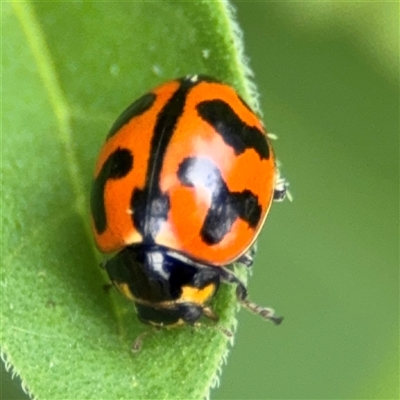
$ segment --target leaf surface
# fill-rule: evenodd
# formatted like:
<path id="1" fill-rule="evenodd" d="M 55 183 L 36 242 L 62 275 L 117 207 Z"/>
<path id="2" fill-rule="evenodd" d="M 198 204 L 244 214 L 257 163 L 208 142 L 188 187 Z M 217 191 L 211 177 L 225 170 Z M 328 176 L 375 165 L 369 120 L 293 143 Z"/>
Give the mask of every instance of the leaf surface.
<path id="1" fill-rule="evenodd" d="M 90 231 L 88 199 L 95 159 L 109 127 L 124 108 L 143 93 L 166 80 L 194 73 L 205 73 L 232 84 L 253 107 L 258 107 L 242 59 L 241 43 L 227 2 L 188 1 L 183 2 L 19 2 L 2 4 L 3 48 L 3 214 L 2 319 L 1 343 L 6 365 L 20 376 L 28 392 L 40 399 L 204 398 L 208 394 L 228 349 L 228 338 L 211 325 L 160 332 L 147 336 L 141 353 L 133 355 L 130 350 L 133 340 L 146 328 L 138 322 L 131 303 L 115 293 L 104 294 L 102 286 L 108 279 L 98 266 L 101 256 L 96 252 Z M 221 326 L 234 328 L 236 304 L 232 288 L 223 288 L 214 305 L 221 318 Z"/>

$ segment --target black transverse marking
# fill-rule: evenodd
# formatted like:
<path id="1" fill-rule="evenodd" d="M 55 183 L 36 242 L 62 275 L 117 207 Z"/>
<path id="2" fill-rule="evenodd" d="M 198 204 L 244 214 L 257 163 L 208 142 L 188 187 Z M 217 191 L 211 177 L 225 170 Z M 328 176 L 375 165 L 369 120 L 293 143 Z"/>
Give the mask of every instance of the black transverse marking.
<path id="1" fill-rule="evenodd" d="M 104 192 L 106 184 L 109 179 L 119 179 L 127 175 L 133 167 L 133 156 L 129 150 L 118 148 L 108 158 L 103 165 L 98 175 L 94 181 L 92 186 L 91 197 L 91 210 L 96 230 L 99 235 L 106 230 L 107 226 L 106 214 L 104 200 Z"/>
<path id="2" fill-rule="evenodd" d="M 156 99 L 156 95 L 151 92 L 144 95 L 127 107 L 117 119 L 114 123 L 109 132 L 106 140 L 107 140 L 120 130 L 121 127 L 129 122 L 133 117 L 138 116 L 150 109 Z"/>
<path id="3" fill-rule="evenodd" d="M 211 194 L 212 201 L 200 233 L 204 242 L 210 245 L 219 243 L 231 229 L 233 224 L 237 218 L 241 218 L 248 223 L 250 227 L 255 228 L 259 222 L 261 217 L 261 207 L 256 196 L 251 191 L 247 190 L 240 192 L 230 192 L 222 178 L 219 170 L 213 162 L 205 158 L 187 158 L 179 165 L 178 176 L 183 185 L 191 187 L 199 186 L 203 186 L 207 188 Z"/>
<path id="4" fill-rule="evenodd" d="M 247 149 L 254 149 L 258 154 L 261 159 L 269 159 L 269 146 L 265 134 L 255 127 L 248 126 L 242 121 L 231 107 L 224 101 L 217 99 L 216 100 L 204 101 L 197 105 L 197 110 L 202 119 L 206 121 L 214 127 L 216 131 L 220 134 L 225 143 L 233 148 L 236 154 L 241 154 Z"/>
<path id="5" fill-rule="evenodd" d="M 162 193 L 159 184 L 159 180 L 165 153 L 168 145 L 173 135 L 177 123 L 183 111 L 187 95 L 192 88 L 201 81 L 189 78 L 180 80 L 181 85 L 160 112 L 157 119 L 151 143 L 151 149 L 152 149 L 147 168 L 146 185 L 143 189 L 136 188 L 132 194 L 131 204 L 133 212 L 133 222 L 142 236 L 145 243 L 153 243 L 154 239 L 162 225 L 167 219 L 170 206 L 169 197 L 164 193 Z"/>

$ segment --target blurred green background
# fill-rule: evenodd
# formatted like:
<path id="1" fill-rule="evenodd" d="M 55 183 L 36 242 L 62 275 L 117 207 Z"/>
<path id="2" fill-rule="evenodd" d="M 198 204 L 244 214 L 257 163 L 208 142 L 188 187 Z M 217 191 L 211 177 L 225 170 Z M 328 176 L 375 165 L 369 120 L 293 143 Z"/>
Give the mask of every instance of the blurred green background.
<path id="1" fill-rule="evenodd" d="M 261 102 L 266 128 L 279 136 L 275 149 L 283 165 L 282 170 L 290 182 L 294 203 L 275 204 L 259 242 L 259 248 L 249 289 L 252 299 L 275 308 L 286 319 L 280 327 L 273 327 L 244 311 L 240 312 L 238 332 L 218 389 L 212 392 L 213 399 L 395 399 L 399 398 L 399 152 L 399 4 L 395 2 L 366 3 L 302 2 L 297 3 L 261 2 L 234 2 L 237 8 L 239 22 L 244 32 L 245 45 L 261 96 Z M 3 374 L 3 399 L 25 399 L 16 383 Z"/>
<path id="2" fill-rule="evenodd" d="M 399 117 L 399 3 L 310 3 L 237 3 L 238 17 L 245 34 L 245 44 L 261 95 L 261 101 L 266 127 L 280 137 L 274 147 L 283 164 L 282 171 L 290 181 L 294 202 L 275 205 L 261 237 L 253 275 L 248 288 L 254 301 L 267 301 L 286 317 L 282 325 L 273 329 L 251 315 L 241 311 L 235 346 L 223 375 L 220 389 L 214 392 L 214 398 L 338 399 L 399 398 L 398 368 L 399 364 Z"/>

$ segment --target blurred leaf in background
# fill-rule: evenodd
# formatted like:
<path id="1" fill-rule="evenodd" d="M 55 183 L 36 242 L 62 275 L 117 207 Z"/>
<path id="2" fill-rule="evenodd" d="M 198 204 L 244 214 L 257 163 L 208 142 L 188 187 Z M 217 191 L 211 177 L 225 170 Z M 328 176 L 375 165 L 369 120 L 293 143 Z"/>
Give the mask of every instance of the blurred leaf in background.
<path id="1" fill-rule="evenodd" d="M 283 163 L 283 172 L 290 181 L 294 202 L 274 207 L 259 242 L 253 277 L 249 287 L 254 300 L 272 303 L 285 317 L 285 322 L 276 330 L 267 333 L 263 324 L 244 313 L 240 314 L 236 346 L 222 377 L 220 390 L 214 392 L 214 398 L 329 399 L 399 399 L 399 4 L 395 2 L 301 2 L 237 3 L 239 21 L 245 32 L 245 44 L 261 95 L 261 102 L 266 127 L 279 136 L 274 146 Z"/>

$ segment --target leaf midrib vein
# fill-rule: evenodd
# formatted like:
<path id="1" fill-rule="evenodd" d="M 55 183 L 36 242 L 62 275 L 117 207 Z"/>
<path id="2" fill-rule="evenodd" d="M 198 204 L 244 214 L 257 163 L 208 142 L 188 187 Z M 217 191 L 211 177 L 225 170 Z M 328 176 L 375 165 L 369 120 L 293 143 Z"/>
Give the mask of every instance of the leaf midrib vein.
<path id="1" fill-rule="evenodd" d="M 65 151 L 66 165 L 71 181 L 75 197 L 75 210 L 85 219 L 85 205 L 84 186 L 81 178 L 76 155 L 73 148 L 72 137 L 72 131 L 70 123 L 70 112 L 68 102 L 61 89 L 50 52 L 46 42 L 44 33 L 34 13 L 32 5 L 25 1 L 12 2 L 14 12 L 21 26 L 37 66 L 38 73 L 42 80 L 50 101 L 51 106 L 54 112 L 59 129 L 56 131 Z"/>
<path id="2" fill-rule="evenodd" d="M 55 115 L 58 126 L 57 135 L 64 149 L 66 160 L 66 165 L 72 185 L 75 198 L 74 208 L 83 221 L 83 224 L 88 237 L 91 237 L 90 226 L 86 221 L 87 217 L 84 184 L 82 180 L 77 158 L 74 148 L 72 137 L 72 131 L 70 122 L 72 113 L 67 100 L 61 88 L 53 60 L 45 39 L 45 35 L 35 14 L 32 5 L 25 0 L 12 3 L 13 9 L 23 31 L 32 54 L 37 65 L 38 72 L 44 84 L 45 89 L 49 97 L 50 103 Z M 118 321 L 120 332 L 122 332 L 121 321 L 115 309 L 114 313 Z M 116 307 L 115 302 L 112 301 L 114 308 Z"/>

